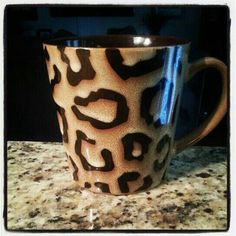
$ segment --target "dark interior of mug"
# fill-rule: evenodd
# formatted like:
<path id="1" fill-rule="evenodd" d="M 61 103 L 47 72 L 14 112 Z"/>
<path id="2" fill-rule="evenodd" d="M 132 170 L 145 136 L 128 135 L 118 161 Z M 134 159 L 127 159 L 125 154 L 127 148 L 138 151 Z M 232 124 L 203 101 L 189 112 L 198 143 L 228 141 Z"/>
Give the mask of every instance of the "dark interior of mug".
<path id="1" fill-rule="evenodd" d="M 124 48 L 135 47 L 148 47 L 167 46 L 187 44 L 189 42 L 188 41 L 181 39 L 180 39 L 173 37 L 150 36 L 144 36 L 124 35 L 106 35 L 102 36 L 91 36 L 75 38 L 70 38 L 52 39 L 44 42 L 47 44 L 52 45 L 72 47 L 90 47 L 95 48 L 120 47 Z"/>

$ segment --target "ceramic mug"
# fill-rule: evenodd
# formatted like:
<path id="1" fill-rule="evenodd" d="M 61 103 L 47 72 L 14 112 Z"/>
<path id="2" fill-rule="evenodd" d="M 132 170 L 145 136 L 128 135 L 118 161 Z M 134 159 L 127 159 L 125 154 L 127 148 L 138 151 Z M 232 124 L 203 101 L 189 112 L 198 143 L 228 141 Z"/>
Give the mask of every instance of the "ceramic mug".
<path id="1" fill-rule="evenodd" d="M 227 68 L 224 63 L 214 58 L 209 57 L 203 58 L 193 63 L 188 63 L 188 55 L 190 43 L 184 40 L 170 37 L 148 36 L 117 36 L 94 36 L 77 38 L 49 40 L 43 46 L 53 98 L 57 107 L 57 115 L 65 149 L 73 178 L 81 186 L 95 192 L 112 194 L 117 195 L 134 193 L 152 188 L 158 185 L 161 181 L 170 161 L 171 157 L 190 145 L 195 143 L 205 136 L 217 125 L 224 115 L 227 109 Z M 215 110 L 196 130 L 179 140 L 174 140 L 183 84 L 197 72 L 207 67 L 213 67 L 221 73 L 222 85 L 222 93 Z"/>

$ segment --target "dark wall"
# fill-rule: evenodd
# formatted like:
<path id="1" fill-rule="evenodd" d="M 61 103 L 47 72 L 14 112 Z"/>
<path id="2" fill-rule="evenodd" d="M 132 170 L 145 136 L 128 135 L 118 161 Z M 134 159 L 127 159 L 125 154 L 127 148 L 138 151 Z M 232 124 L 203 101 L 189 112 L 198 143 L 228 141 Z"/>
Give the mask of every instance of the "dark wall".
<path id="1" fill-rule="evenodd" d="M 203 56 L 214 56 L 228 63 L 228 9 L 224 7 L 94 7 L 86 7 L 76 6 L 70 7 L 28 6 L 23 6 L 7 6 L 5 11 L 5 106 L 6 135 L 8 140 L 30 140 L 57 141 L 61 140 L 54 106 L 52 99 L 41 45 L 42 41 L 49 38 L 74 35 L 121 34 L 153 34 L 177 36 L 191 41 L 190 62 Z M 220 92 L 219 74 L 212 70 L 206 70 L 185 86 L 182 99 L 177 131 L 177 138 L 195 128 L 213 109 Z M 226 116 L 217 128 L 206 138 L 201 141 L 200 145 L 227 145 L 228 129 Z M 209 77 L 203 81 L 201 77 Z"/>

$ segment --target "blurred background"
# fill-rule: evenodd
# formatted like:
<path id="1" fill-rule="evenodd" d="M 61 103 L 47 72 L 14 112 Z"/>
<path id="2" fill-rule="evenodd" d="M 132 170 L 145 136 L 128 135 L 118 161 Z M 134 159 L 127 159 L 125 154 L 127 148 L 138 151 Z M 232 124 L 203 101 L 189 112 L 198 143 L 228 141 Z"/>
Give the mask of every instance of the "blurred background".
<path id="1" fill-rule="evenodd" d="M 131 6 L 127 7 L 115 6 L 45 5 L 9 5 L 5 8 L 4 27 L 4 42 L 5 76 L 4 80 L 5 92 L 5 134 L 7 140 L 57 141 L 62 141 L 57 121 L 55 109 L 52 98 L 42 48 L 42 42 L 47 39 L 59 37 L 113 34 L 135 34 L 173 36 L 184 38 L 191 41 L 191 47 L 189 59 L 190 62 L 204 56 L 211 56 L 216 57 L 229 65 L 229 12 L 227 7 L 221 6 L 149 6 Z M 178 138 L 189 132 L 201 122 L 213 110 L 221 92 L 219 73 L 211 68 L 196 75 L 184 88 L 181 104 L 180 113 L 178 120 L 176 136 Z M 228 116 L 227 114 L 214 131 L 196 145 L 219 146 L 228 146 Z"/>

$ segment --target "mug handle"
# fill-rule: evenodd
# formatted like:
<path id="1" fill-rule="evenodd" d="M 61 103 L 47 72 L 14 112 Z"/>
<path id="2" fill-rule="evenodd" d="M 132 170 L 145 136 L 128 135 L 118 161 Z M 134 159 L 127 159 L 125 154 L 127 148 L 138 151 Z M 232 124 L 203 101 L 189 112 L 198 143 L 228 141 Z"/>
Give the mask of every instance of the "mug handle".
<path id="1" fill-rule="evenodd" d="M 184 150 L 185 148 L 194 144 L 200 140 L 213 130 L 221 120 L 225 114 L 227 110 L 227 66 L 221 61 L 215 58 L 211 57 L 206 57 L 189 64 L 189 67 L 187 73 L 186 82 L 190 79 L 197 73 L 202 70 L 206 68 L 215 68 L 220 72 L 221 76 L 222 90 L 220 99 L 214 111 L 207 117 L 205 121 L 196 128 L 189 134 L 186 135 L 178 140 L 175 140 L 174 147 L 175 153 L 178 153 Z"/>

